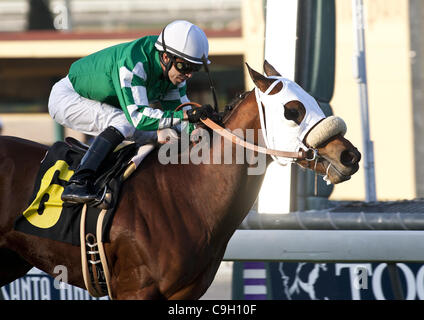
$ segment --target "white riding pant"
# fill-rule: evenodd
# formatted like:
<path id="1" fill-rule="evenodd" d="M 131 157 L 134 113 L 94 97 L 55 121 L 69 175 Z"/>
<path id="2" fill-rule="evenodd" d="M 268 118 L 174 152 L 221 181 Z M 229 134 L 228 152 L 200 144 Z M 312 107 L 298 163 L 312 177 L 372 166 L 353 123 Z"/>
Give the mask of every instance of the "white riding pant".
<path id="1" fill-rule="evenodd" d="M 128 121 L 122 110 L 105 103 L 85 98 L 78 94 L 74 89 L 67 75 L 55 84 L 51 91 L 48 104 L 49 113 L 54 120 L 61 125 L 86 134 L 96 136 L 103 132 L 107 127 L 112 126 L 116 128 L 124 136 L 126 140 L 136 141 L 142 145 L 148 143 L 150 143 L 157 140 L 157 131 L 148 131 L 136 130 L 134 126 Z"/>

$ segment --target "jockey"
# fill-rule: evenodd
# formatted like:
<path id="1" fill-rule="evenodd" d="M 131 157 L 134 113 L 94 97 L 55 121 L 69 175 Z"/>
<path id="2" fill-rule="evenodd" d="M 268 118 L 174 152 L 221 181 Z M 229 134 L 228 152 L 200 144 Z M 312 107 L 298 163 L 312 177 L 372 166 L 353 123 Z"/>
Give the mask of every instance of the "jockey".
<path id="1" fill-rule="evenodd" d="M 49 99 L 49 113 L 55 121 L 64 126 L 83 133 L 96 136 L 75 172 L 66 185 L 62 195 L 62 200 L 67 202 L 82 203 L 90 202 L 96 198 L 93 181 L 96 172 L 105 158 L 124 140 L 138 141 L 141 137 L 149 137 L 156 141 L 158 130 L 169 128 L 184 130 L 189 133 L 193 131 L 195 123 L 206 117 L 214 118 L 216 114 L 210 105 L 204 105 L 193 110 L 184 110 L 174 111 L 177 106 L 189 101 L 186 95 L 186 80 L 192 77 L 193 72 L 199 71 L 203 65 L 209 64 L 208 55 L 209 47 L 207 37 L 200 28 L 187 21 L 177 20 L 167 25 L 158 36 L 146 36 L 136 40 L 107 48 L 75 61 L 71 66 L 68 75 L 53 86 Z M 160 103 L 160 109 L 151 107 Z"/>

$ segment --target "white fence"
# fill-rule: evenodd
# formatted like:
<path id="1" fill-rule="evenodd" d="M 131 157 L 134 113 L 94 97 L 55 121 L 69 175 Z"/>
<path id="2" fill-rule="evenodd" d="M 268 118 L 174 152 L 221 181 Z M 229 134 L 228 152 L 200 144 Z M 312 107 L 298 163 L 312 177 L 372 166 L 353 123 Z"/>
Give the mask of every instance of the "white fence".
<path id="1" fill-rule="evenodd" d="M 383 230 L 257 230 L 237 230 L 229 242 L 224 257 L 225 261 L 267 261 L 306 262 L 424 262 L 424 231 L 391 230 L 387 231 Z"/>

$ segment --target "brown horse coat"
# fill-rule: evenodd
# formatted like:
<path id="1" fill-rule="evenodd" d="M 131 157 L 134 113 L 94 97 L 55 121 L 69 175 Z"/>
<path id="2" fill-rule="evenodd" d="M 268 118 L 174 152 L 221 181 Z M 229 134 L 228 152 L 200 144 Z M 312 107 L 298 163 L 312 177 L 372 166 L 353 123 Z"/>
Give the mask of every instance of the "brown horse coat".
<path id="1" fill-rule="evenodd" d="M 146 158 L 141 166 L 124 184 L 110 232 L 110 242 L 104 245 L 111 273 L 112 298 L 123 299 L 197 299 L 203 295 L 213 280 L 225 251 L 227 243 L 252 206 L 258 194 L 263 175 L 247 175 L 248 163 L 236 164 L 234 158 L 232 164 L 194 164 L 160 165 L 155 151 Z M 19 138 L 0 136 L 0 287 L 21 276 L 34 266 L 54 276 L 53 269 L 58 265 L 67 266 L 69 283 L 84 288 L 81 266 L 80 249 L 72 245 L 21 233 L 13 230 L 14 219 L 27 207 L 39 165 L 48 147 Z M 329 177 L 337 182 L 337 175 L 350 175 L 357 171 L 360 155 L 348 140 L 339 135 L 319 147 L 318 151 L 324 158 L 314 165 L 304 161 L 299 164 L 308 167 L 314 167 L 320 174 L 324 174 L 330 162 L 339 169 L 329 172 Z M 250 92 L 223 121 L 227 129 L 260 129 L 254 92 Z M 256 85 L 262 90 L 270 85 L 270 80 L 249 69 Z M 216 148 L 223 148 L 223 145 L 214 145 L 209 152 Z M 300 122 L 302 107 L 297 107 Z M 258 144 L 259 137 L 255 134 L 254 143 Z M 281 90 L 277 86 L 273 91 Z"/>

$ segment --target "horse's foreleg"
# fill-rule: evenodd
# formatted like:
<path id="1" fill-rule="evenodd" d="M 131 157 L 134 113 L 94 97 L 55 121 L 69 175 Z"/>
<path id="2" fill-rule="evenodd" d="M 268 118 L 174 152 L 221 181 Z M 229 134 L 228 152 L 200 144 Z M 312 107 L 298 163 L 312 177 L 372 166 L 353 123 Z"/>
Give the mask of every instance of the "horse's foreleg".
<path id="1" fill-rule="evenodd" d="M 33 266 L 28 263 L 23 258 L 13 251 L 5 248 L 0 248 L 0 287 L 9 283 L 25 275 Z"/>

